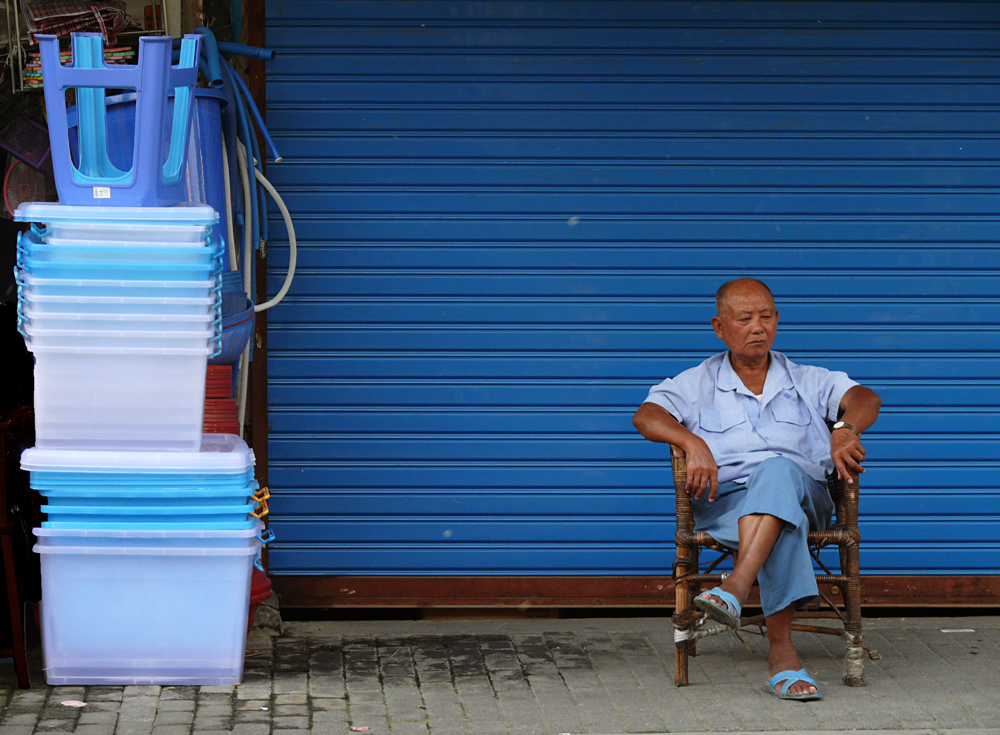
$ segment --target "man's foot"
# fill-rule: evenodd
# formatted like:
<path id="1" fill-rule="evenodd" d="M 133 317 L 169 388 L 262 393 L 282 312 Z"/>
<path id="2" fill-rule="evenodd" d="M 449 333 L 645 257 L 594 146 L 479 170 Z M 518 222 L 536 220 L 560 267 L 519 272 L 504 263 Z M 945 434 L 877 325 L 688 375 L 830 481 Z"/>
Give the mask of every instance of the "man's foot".
<path id="1" fill-rule="evenodd" d="M 713 620 L 733 628 L 740 628 L 741 605 L 736 597 L 719 587 L 715 587 L 708 591 L 702 593 L 695 597 L 694 602 L 695 607 L 703 612 Z"/>
<path id="2" fill-rule="evenodd" d="M 783 647 L 776 650 L 773 646 L 769 653 L 769 677 L 773 677 L 780 672 L 787 671 L 797 671 L 803 668 L 796 651 L 789 645 L 787 648 Z M 802 681 L 797 681 L 791 685 L 786 693 L 790 695 L 814 695 L 819 694 L 818 688 L 810 683 Z M 773 683 L 773 688 L 780 692 L 784 685 L 785 679 Z"/>

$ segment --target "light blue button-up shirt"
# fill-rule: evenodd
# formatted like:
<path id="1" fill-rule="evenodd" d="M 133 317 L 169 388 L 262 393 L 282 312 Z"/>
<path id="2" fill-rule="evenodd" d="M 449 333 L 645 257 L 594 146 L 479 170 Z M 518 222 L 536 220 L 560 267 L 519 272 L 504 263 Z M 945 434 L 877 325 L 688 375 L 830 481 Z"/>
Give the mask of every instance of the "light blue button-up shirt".
<path id="1" fill-rule="evenodd" d="M 735 373 L 726 352 L 715 355 L 701 364 L 651 388 L 646 401 L 664 408 L 688 429 L 706 441 L 719 468 L 718 482 L 745 480 L 756 466 L 769 457 L 784 456 L 796 462 L 807 474 L 820 481 L 835 470 L 830 451 L 830 432 L 825 421 L 836 420 L 839 406 L 844 394 L 857 383 L 841 372 L 793 363 L 781 353 L 772 351 L 762 397 L 759 401 Z"/>

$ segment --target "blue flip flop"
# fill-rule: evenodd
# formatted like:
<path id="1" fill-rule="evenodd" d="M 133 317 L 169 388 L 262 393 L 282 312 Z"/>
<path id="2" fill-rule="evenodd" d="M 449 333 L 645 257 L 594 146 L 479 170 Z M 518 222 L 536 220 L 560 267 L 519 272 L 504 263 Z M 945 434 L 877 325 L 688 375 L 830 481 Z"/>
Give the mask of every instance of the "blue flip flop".
<path id="1" fill-rule="evenodd" d="M 780 699 L 805 701 L 822 699 L 817 682 L 807 674 L 804 668 L 797 671 L 789 670 L 780 672 L 766 681 L 766 686 L 769 692 Z M 805 682 L 814 686 L 817 690 L 815 694 L 804 693 L 800 694 L 789 694 L 788 689 L 797 682 Z M 780 690 L 775 687 L 779 681 L 785 681 Z"/>
<path id="2" fill-rule="evenodd" d="M 694 600 L 694 605 L 715 621 L 736 629 L 740 627 L 741 606 L 734 596 L 717 587 L 697 595 Z M 719 604 L 707 598 L 707 594 L 723 599 L 724 605 Z"/>

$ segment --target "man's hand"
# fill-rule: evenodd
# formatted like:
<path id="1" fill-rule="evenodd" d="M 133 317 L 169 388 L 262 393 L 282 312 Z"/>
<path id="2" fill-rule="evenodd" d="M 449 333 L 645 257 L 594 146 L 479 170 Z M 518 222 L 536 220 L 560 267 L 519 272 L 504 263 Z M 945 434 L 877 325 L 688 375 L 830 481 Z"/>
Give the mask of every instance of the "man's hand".
<path id="1" fill-rule="evenodd" d="M 714 502 L 718 489 L 718 469 L 712 453 L 706 442 L 698 436 L 692 434 L 684 447 L 686 458 L 687 476 L 686 491 L 696 499 L 700 499 L 706 490 L 709 489 L 709 502 Z"/>
<path id="2" fill-rule="evenodd" d="M 865 471 L 861 464 L 864 460 L 866 452 L 861 443 L 859 438 L 851 429 L 842 428 L 833 431 L 831 437 L 831 455 L 837 470 L 838 478 L 850 484 L 853 480 L 849 471 L 852 469 L 862 475 Z"/>
<path id="3" fill-rule="evenodd" d="M 650 441 L 674 444 L 683 449 L 686 455 L 687 479 L 685 490 L 697 499 L 701 497 L 706 489 L 710 489 L 709 502 L 714 501 L 718 490 L 718 470 L 713 454 L 705 441 L 679 423 L 670 413 L 658 405 L 646 402 L 642 404 L 633 418 L 633 424 L 642 435 Z"/>

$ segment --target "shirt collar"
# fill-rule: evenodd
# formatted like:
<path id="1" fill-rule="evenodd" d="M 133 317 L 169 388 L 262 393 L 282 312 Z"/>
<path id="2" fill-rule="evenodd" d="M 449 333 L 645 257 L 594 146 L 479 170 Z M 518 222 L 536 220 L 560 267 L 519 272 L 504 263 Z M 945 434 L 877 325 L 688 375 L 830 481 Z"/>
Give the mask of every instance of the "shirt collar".
<path id="1" fill-rule="evenodd" d="M 770 362 L 763 392 L 763 402 L 766 403 L 772 396 L 780 391 L 792 388 L 793 384 L 782 354 L 770 351 Z M 731 364 L 729 350 L 723 356 L 716 382 L 718 389 L 725 391 L 730 391 L 734 390 L 749 395 L 753 395 L 746 387 L 734 370 Z"/>

